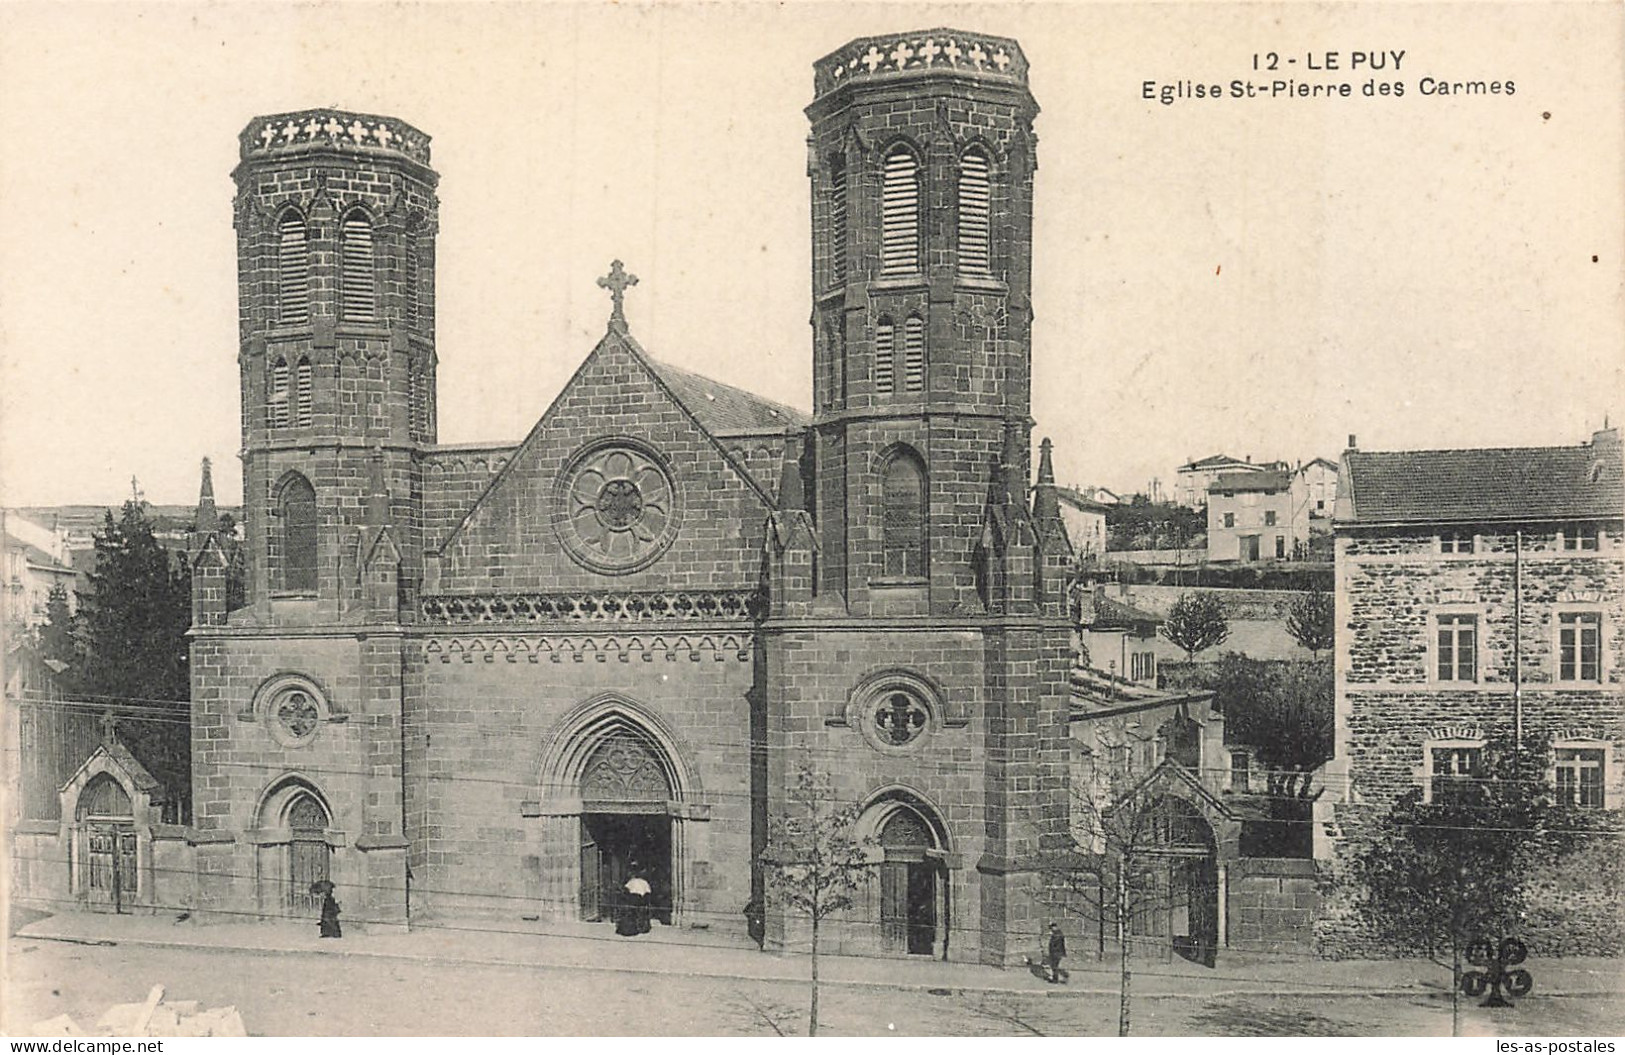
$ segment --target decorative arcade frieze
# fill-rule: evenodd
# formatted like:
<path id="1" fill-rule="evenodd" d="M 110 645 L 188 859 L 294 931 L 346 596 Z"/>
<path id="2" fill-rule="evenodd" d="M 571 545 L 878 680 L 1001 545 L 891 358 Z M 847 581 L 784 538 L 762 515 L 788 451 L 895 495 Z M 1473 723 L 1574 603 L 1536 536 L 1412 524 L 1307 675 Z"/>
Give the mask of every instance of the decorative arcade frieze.
<path id="1" fill-rule="evenodd" d="M 468 624 L 522 622 L 636 622 L 746 620 L 761 618 L 766 608 L 758 591 L 723 591 L 628 592 L 622 593 L 543 593 L 475 595 L 449 594 L 424 596 L 419 604 L 423 620 L 431 624 Z"/>
<path id="2" fill-rule="evenodd" d="M 326 109 L 318 109 L 257 118 L 240 134 L 240 156 L 245 160 L 286 148 L 321 145 L 345 149 L 363 148 L 391 150 L 424 164 L 430 161 L 430 137 L 402 121 L 386 117 Z"/>
<path id="3" fill-rule="evenodd" d="M 1006 83 L 1026 84 L 1027 60 L 1014 40 L 939 28 L 905 36 L 874 37 L 857 40 L 815 63 L 815 94 L 821 96 L 848 83 L 913 73 L 938 70 Z"/>
<path id="4" fill-rule="evenodd" d="M 523 635 L 470 636 L 432 636 L 423 642 L 423 654 L 426 662 L 459 663 L 539 663 L 545 660 L 554 663 L 608 662 L 612 657 L 619 662 L 630 662 L 635 658 L 643 662 L 688 660 L 696 663 L 708 659 L 717 662 L 751 660 L 755 637 L 747 633 L 719 633 L 713 634 L 637 636 Z"/>

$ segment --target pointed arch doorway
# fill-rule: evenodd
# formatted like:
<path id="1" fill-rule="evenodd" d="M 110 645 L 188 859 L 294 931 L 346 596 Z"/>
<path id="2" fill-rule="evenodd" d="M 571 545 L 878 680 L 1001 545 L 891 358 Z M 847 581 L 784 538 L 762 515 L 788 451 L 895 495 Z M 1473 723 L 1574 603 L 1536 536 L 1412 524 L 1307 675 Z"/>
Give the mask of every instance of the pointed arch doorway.
<path id="1" fill-rule="evenodd" d="M 580 780 L 582 811 L 580 817 L 580 911 L 583 920 L 610 920 L 624 899 L 625 884 L 636 874 L 649 882 L 651 917 L 670 926 L 677 893 L 673 863 L 673 824 L 668 805 L 676 797 L 657 745 L 633 728 L 623 727 L 601 737 L 586 758 Z"/>

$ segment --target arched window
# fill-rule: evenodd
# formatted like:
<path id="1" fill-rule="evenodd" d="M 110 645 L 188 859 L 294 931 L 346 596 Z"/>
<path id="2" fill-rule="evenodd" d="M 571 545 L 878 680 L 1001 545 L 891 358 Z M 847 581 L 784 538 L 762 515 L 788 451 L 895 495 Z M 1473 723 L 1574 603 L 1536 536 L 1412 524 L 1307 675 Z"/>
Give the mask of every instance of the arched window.
<path id="1" fill-rule="evenodd" d="M 922 392 L 925 386 L 925 328 L 923 318 L 912 314 L 905 322 L 903 363 L 904 371 L 904 390 L 908 392 Z"/>
<path id="2" fill-rule="evenodd" d="M 303 476 L 295 474 L 283 485 L 278 499 L 281 577 L 281 589 L 293 592 L 314 592 L 317 588 L 317 557 L 318 541 L 316 500 L 313 488 Z"/>
<path id="3" fill-rule="evenodd" d="M 283 325 L 294 325 L 308 320 L 309 273 L 310 261 L 305 221 L 297 211 L 290 208 L 283 213 L 278 224 L 279 239 L 277 272 L 278 276 L 278 322 Z"/>
<path id="4" fill-rule="evenodd" d="M 311 425 L 313 416 L 312 404 L 313 376 L 312 367 L 308 357 L 301 357 L 298 362 L 295 377 L 295 403 L 294 424 L 302 427 Z"/>
<path id="5" fill-rule="evenodd" d="M 830 252 L 832 286 L 839 286 L 845 283 L 847 276 L 848 209 L 847 196 L 847 177 L 845 159 L 838 156 L 831 159 L 830 166 L 831 189 L 830 222 L 831 241 Z"/>
<path id="6" fill-rule="evenodd" d="M 926 576 L 926 534 L 925 530 L 926 482 L 923 466 L 911 452 L 899 451 L 887 461 L 882 471 L 882 574 L 889 578 L 920 578 Z"/>
<path id="7" fill-rule="evenodd" d="M 978 148 L 973 148 L 961 156 L 958 201 L 958 266 L 961 274 L 986 275 L 991 274 L 990 229 L 990 194 L 989 163 L 986 155 Z"/>
<path id="8" fill-rule="evenodd" d="M 876 325 L 874 348 L 874 374 L 875 388 L 878 393 L 892 393 L 895 388 L 895 333 L 894 326 L 890 319 L 882 318 Z"/>
<path id="9" fill-rule="evenodd" d="M 912 274 L 920 270 L 920 221 L 919 212 L 921 193 L 918 162 L 913 152 L 903 145 L 897 145 L 885 157 L 882 193 L 882 275 L 899 275 Z"/>
<path id="10" fill-rule="evenodd" d="M 421 436 L 427 435 L 429 428 L 429 380 L 425 368 L 413 368 L 409 374 L 409 405 L 412 430 Z"/>
<path id="11" fill-rule="evenodd" d="M 419 332 L 419 291 L 418 286 L 420 279 L 419 243 L 421 230 L 421 220 L 415 216 L 405 230 L 402 284 L 403 288 L 402 314 L 404 323 L 411 332 Z"/>
<path id="12" fill-rule="evenodd" d="M 267 415 L 267 425 L 271 428 L 283 428 L 289 425 L 289 367 L 285 358 L 278 357 L 271 364 L 266 405 Z"/>
<path id="13" fill-rule="evenodd" d="M 373 236 L 371 223 L 365 211 L 354 209 L 345 215 L 341 225 L 340 242 L 341 282 L 341 316 L 347 320 L 371 321 L 375 316 L 375 270 Z"/>

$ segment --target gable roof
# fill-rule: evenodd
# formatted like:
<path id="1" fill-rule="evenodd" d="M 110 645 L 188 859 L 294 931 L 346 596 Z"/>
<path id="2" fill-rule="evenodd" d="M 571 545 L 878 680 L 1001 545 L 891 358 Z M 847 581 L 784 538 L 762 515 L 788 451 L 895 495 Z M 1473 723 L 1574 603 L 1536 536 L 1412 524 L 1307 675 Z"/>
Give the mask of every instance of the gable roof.
<path id="1" fill-rule="evenodd" d="M 1221 474 L 1209 485 L 1208 492 L 1262 492 L 1287 490 L 1290 486 L 1288 473 L 1279 471 L 1261 471 Z"/>
<path id="2" fill-rule="evenodd" d="M 661 361 L 645 356 L 646 362 L 673 394 L 712 436 L 795 432 L 809 425 L 811 419 L 799 410 Z"/>
<path id="3" fill-rule="evenodd" d="M 1246 461 L 1223 454 L 1217 454 L 1193 461 L 1179 467 L 1178 472 L 1193 472 L 1224 467 L 1231 467 L 1244 468 L 1251 467 L 1255 469 L 1259 468 Z"/>
<path id="4" fill-rule="evenodd" d="M 1338 512 L 1339 523 L 1424 523 L 1625 518 L 1625 474 L 1618 431 L 1598 433 L 1591 443 L 1573 446 L 1372 452 L 1352 450 L 1344 454 L 1347 502 Z"/>
<path id="5" fill-rule="evenodd" d="M 1108 506 L 1084 495 L 1076 489 L 1056 486 L 1055 491 L 1059 500 L 1080 511 L 1103 514 L 1108 510 Z"/>

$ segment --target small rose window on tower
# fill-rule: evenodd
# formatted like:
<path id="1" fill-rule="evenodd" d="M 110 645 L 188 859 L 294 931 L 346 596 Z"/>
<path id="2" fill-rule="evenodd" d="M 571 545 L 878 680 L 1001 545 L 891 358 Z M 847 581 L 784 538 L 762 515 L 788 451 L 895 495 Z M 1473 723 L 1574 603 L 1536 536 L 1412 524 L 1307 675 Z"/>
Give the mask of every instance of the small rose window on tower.
<path id="1" fill-rule="evenodd" d="M 304 690 L 294 689 L 285 693 L 277 703 L 275 718 L 284 732 L 292 739 L 302 740 L 307 738 L 314 732 L 320 717 L 315 701 Z"/>
<path id="2" fill-rule="evenodd" d="M 257 693 L 256 710 L 272 738 L 285 747 L 301 747 L 313 740 L 330 714 L 327 702 L 315 684 L 302 674 L 288 673 L 277 676 L 263 685 Z"/>
<path id="3" fill-rule="evenodd" d="M 887 746 L 903 746 L 917 739 L 929 725 L 929 712 L 923 703 L 908 693 L 900 690 L 882 694 L 873 707 L 871 714 L 872 728 L 877 739 Z"/>

